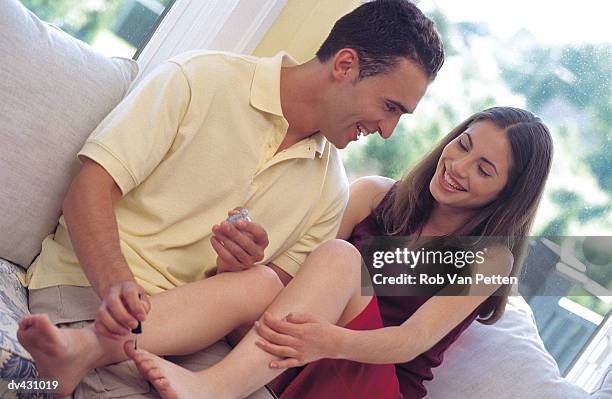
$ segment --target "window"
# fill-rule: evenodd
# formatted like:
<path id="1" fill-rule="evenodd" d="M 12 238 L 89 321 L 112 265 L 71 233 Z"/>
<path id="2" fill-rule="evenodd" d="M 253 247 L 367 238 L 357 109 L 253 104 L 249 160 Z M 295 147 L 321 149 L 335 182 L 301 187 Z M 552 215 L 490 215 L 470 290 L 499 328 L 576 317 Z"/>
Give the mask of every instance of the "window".
<path id="1" fill-rule="evenodd" d="M 44 21 L 54 24 L 73 36 L 90 44 L 95 49 L 109 56 L 120 56 L 131 58 L 135 55 L 136 51 L 142 47 L 167 9 L 171 6 L 173 0 L 95 0 L 91 1 L 69 0 L 22 0 L 22 3 Z"/>
<path id="2" fill-rule="evenodd" d="M 590 393 L 599 387 L 596 385 L 600 382 L 606 370 L 606 365 L 612 364 L 612 318 L 609 312 L 605 321 L 591 338 L 589 344 L 585 346 L 580 356 L 576 359 L 567 376 L 568 379 L 581 386 Z"/>
<path id="3" fill-rule="evenodd" d="M 540 333 L 547 348 L 555 358 L 562 372 L 567 374 L 574 364 L 587 374 L 575 378 L 583 383 L 595 375 L 594 368 L 609 365 L 611 349 L 601 344 L 612 335 L 611 323 L 604 324 L 612 306 L 612 238 L 599 250 L 603 255 L 594 261 L 580 236 L 612 236 L 612 117 L 611 100 L 612 40 L 601 28 L 608 26 L 607 16 L 612 13 L 612 4 L 590 0 L 581 1 L 580 5 L 519 0 L 511 2 L 432 0 L 420 0 L 417 5 L 434 20 L 443 38 L 447 56 L 445 64 L 414 115 L 403 117 L 393 136 L 387 141 L 368 139 L 352 144 L 343 155 L 350 181 L 362 175 L 376 174 L 397 178 L 424 155 L 440 138 L 471 114 L 493 105 L 511 105 L 528 109 L 542 117 L 552 131 L 555 148 L 553 166 L 532 232 L 531 263 L 536 255 L 549 257 L 549 282 L 555 289 L 551 293 L 542 279 L 532 295 L 524 295 L 533 309 Z M 576 363 L 581 353 L 601 353 L 602 346 L 606 348 L 601 356 L 590 356 L 588 363 Z M 596 352 L 590 345 L 599 345 Z"/>
<path id="4" fill-rule="evenodd" d="M 607 335 L 612 335 L 612 330 L 605 320 L 612 312 L 612 299 L 609 288 L 612 277 L 612 237 L 539 236 L 530 241 L 529 254 L 525 262 L 523 277 L 518 289 L 531 306 L 540 335 L 547 349 L 556 360 L 561 372 L 567 375 L 581 354 L 594 351 L 586 346 L 593 344 L 599 348 L 595 357 L 589 355 L 589 369 L 583 369 L 599 375 L 610 363 L 605 354 L 612 356 L 611 348 L 602 344 L 601 339 L 595 339 L 596 334 L 607 334 L 601 329 L 608 330 Z"/>

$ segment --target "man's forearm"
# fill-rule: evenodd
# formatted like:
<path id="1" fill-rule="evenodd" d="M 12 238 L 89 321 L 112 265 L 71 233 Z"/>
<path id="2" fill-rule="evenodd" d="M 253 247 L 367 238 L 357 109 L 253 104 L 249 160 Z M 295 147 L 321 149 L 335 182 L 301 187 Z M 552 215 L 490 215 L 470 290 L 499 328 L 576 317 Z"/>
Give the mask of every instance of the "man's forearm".
<path id="1" fill-rule="evenodd" d="M 74 182 L 75 187 L 71 188 L 64 202 L 64 217 L 75 253 L 86 276 L 99 296 L 103 297 L 111 286 L 116 283 L 134 279 L 120 248 L 117 224 L 113 208 L 113 199 L 110 192 L 104 187 L 90 184 L 86 186 L 78 186 L 80 182 Z"/>

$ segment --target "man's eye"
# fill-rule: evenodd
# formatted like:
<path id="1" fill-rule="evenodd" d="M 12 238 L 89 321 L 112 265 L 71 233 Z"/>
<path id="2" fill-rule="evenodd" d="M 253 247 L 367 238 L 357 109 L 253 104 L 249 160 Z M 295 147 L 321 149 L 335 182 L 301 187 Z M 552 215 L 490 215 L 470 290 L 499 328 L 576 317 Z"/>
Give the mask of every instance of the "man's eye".
<path id="1" fill-rule="evenodd" d="M 386 104 L 387 110 L 387 111 L 391 112 L 395 112 L 397 109 L 394 105 L 390 104 Z"/>

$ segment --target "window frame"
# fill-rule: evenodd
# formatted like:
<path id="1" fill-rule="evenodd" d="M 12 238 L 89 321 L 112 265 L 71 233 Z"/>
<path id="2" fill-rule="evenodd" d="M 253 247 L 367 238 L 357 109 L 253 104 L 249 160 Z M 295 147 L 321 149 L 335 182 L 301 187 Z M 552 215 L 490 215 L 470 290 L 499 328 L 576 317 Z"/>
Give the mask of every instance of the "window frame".
<path id="1" fill-rule="evenodd" d="M 132 87 L 144 76 L 163 61 L 183 52 L 196 49 L 205 49 L 247 54 L 252 53 L 272 24 L 281 13 L 288 0 L 176 0 L 167 6 L 166 11 L 161 16 L 149 38 L 142 48 L 138 50 L 134 58 L 138 62 L 140 71 Z"/>
<path id="2" fill-rule="evenodd" d="M 583 347 L 580 353 L 573 361 L 564 377 L 571 382 L 583 388 L 588 392 L 591 392 L 598 388 L 597 384 L 601 381 L 607 369 L 612 366 L 612 310 L 607 313 L 602 322 L 597 329 L 592 335 L 589 340 Z M 598 355 L 594 352 L 603 345 L 605 346 Z"/>

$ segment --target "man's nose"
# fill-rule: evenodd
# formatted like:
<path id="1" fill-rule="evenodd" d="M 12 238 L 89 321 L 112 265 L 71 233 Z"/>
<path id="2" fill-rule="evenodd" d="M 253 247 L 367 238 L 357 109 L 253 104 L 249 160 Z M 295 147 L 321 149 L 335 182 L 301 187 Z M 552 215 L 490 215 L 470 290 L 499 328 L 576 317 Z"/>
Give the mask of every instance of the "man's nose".
<path id="1" fill-rule="evenodd" d="M 399 122 L 401 115 L 396 116 L 391 117 L 388 119 L 380 122 L 379 125 L 379 132 L 381 136 L 384 140 L 390 138 L 397 126 Z"/>

